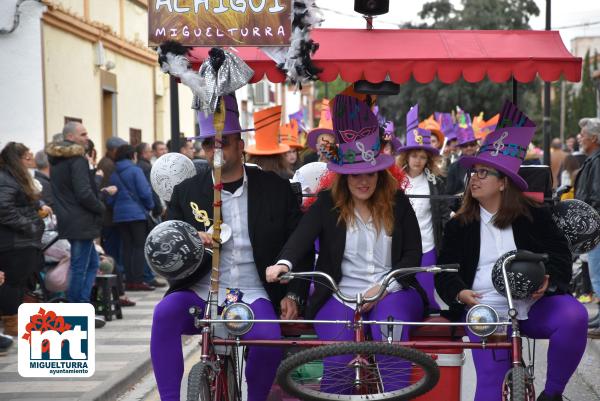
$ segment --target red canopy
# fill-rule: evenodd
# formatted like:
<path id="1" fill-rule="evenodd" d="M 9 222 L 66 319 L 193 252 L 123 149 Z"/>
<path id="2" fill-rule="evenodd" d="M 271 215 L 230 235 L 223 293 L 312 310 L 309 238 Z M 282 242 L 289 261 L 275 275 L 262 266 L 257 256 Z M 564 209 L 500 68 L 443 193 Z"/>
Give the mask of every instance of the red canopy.
<path id="1" fill-rule="evenodd" d="M 545 81 L 557 81 L 562 75 L 567 81 L 577 82 L 581 79 L 582 59 L 571 55 L 565 47 L 557 31 L 428 30 L 346 29 L 314 29 L 311 36 L 320 46 L 312 59 L 324 71 L 319 75 L 320 81 L 331 82 L 339 76 L 347 83 L 363 79 L 373 82 L 381 82 L 388 74 L 392 81 L 400 84 L 409 80 L 411 75 L 420 83 L 430 82 L 437 76 L 443 83 L 451 83 L 462 77 L 469 82 L 479 82 L 487 75 L 493 82 L 505 82 L 513 77 L 520 82 L 530 82 L 538 75 Z M 271 82 L 283 82 L 285 78 L 270 58 L 257 47 L 238 47 L 238 54 L 255 72 L 251 82 L 258 82 L 266 75 Z M 191 60 L 196 70 L 207 55 L 209 48 L 193 48 L 191 52 Z"/>

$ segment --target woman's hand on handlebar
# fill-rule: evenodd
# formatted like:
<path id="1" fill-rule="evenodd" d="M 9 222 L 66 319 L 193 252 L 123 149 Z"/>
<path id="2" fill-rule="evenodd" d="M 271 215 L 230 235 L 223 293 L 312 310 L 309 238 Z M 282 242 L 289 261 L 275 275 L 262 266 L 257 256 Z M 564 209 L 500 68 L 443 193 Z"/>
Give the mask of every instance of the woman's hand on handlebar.
<path id="1" fill-rule="evenodd" d="M 267 267 L 266 272 L 266 278 L 267 282 L 273 283 L 276 282 L 282 282 L 280 283 L 285 284 L 289 281 L 285 280 L 280 280 L 279 277 L 282 274 L 289 272 L 289 270 L 288 266 L 281 264 L 278 264 Z"/>
<path id="2" fill-rule="evenodd" d="M 479 304 L 479 300 L 482 296 L 473 290 L 467 289 L 460 291 L 457 297 L 457 300 L 462 303 L 469 307 Z"/>
<path id="3" fill-rule="evenodd" d="M 361 313 L 365 313 L 369 311 L 381 300 L 388 294 L 387 289 L 383 294 L 381 298 L 377 301 L 364 304 L 361 308 Z M 378 284 L 368 290 L 363 294 L 364 298 L 371 297 L 375 295 L 380 291 L 381 285 Z"/>

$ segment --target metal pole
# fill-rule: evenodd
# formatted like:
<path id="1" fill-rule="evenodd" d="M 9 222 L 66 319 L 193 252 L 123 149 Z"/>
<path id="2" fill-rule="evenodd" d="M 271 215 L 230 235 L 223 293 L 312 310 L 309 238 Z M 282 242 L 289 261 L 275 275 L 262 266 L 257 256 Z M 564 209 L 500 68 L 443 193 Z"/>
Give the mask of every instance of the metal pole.
<path id="1" fill-rule="evenodd" d="M 180 131 L 179 112 L 178 89 L 178 83 L 176 78 L 171 75 L 170 78 L 170 104 L 171 126 L 171 147 L 170 151 L 175 152 L 179 152 L 180 146 Z"/>
<path id="2" fill-rule="evenodd" d="M 550 106 L 551 108 L 550 91 L 551 91 L 550 82 L 544 82 L 544 99 L 543 122 L 543 164 L 550 166 L 550 139 L 551 133 Z M 551 30 L 551 0 L 546 0 L 546 23 L 545 30 Z"/>
<path id="3" fill-rule="evenodd" d="M 560 89 L 561 90 L 560 111 L 560 137 L 561 143 L 565 143 L 565 128 L 566 106 L 566 83 L 563 79 Z"/>
<path id="4" fill-rule="evenodd" d="M 518 106 L 518 84 L 516 80 L 513 75 L 512 80 L 512 103 L 516 106 Z"/>

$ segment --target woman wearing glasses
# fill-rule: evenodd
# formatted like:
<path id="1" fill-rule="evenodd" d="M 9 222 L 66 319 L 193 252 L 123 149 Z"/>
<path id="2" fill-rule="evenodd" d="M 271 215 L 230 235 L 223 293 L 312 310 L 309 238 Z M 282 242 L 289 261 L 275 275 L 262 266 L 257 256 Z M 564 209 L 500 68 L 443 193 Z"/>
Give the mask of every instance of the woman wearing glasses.
<path id="1" fill-rule="evenodd" d="M 544 283 L 530 298 L 514 301 L 522 331 L 527 337 L 549 339 L 547 378 L 544 390 L 537 400 L 561 400 L 566 385 L 581 360 L 586 344 L 587 313 L 584 307 L 568 293 L 571 274 L 571 256 L 566 240 L 553 221 L 548 210 L 526 197 L 523 192 L 527 189 L 527 184 L 517 173 L 527 151 L 527 146 L 535 131 L 535 125 L 512 105 L 508 105 L 511 112 L 519 117 L 506 121 L 507 112 L 499 119 L 505 126 L 488 135 L 477 156 L 461 158 L 460 162 L 469 172 L 469 179 L 461 207 L 445 228 L 443 246 L 440 252 L 440 263 L 460 263 L 459 273 L 446 273 L 435 276 L 436 289 L 458 319 L 463 318 L 467 308 L 477 304 L 486 304 L 495 308 L 502 318 L 507 316 L 508 309 L 507 300 L 493 288 L 491 276 L 492 268 L 498 258 L 505 253 L 516 249 L 549 254 Z M 502 381 L 511 364 L 508 350 L 473 350 L 473 356 L 477 374 L 476 401 L 499 401 L 502 397 Z M 472 341 L 481 341 L 478 337 L 468 333 Z"/>
<path id="2" fill-rule="evenodd" d="M 353 97 L 338 95 L 333 102 L 333 123 L 338 143 L 327 148 L 328 169 L 336 174 L 331 191 L 322 191 L 282 250 L 278 264 L 267 268 L 267 281 L 276 281 L 279 274 L 292 269 L 299 269 L 298 262 L 310 250 L 315 239 L 319 238 L 321 247 L 316 269 L 330 274 L 336 281 L 341 291 L 348 296 L 355 296 L 359 293 L 372 297 L 379 291 L 383 278 L 393 269 L 418 266 L 421 259 L 421 241 L 417 219 L 406 196 L 397 190 L 398 184 L 388 169 L 395 163 L 393 157 L 382 153 L 377 119 L 366 104 Z M 388 287 L 384 297 L 377 302 L 365 305 L 363 311 L 367 319 L 386 321 L 390 316 L 397 321 L 420 321 L 424 311 L 422 292 L 415 278 L 398 280 Z M 345 304 L 326 286 L 316 284 L 314 292 L 308 301 L 305 317 L 320 320 L 337 320 L 353 318 L 353 305 Z M 321 391 L 344 394 L 350 389 L 353 378 L 335 370 L 337 364 L 348 364 L 349 355 L 325 358 Z M 352 329 L 338 325 L 314 323 L 315 329 L 320 340 L 351 340 L 355 337 Z M 400 377 L 382 371 L 385 389 L 389 391 L 405 386 Z M 294 279 L 289 285 L 294 294 L 306 294 L 300 287 L 306 282 Z M 394 340 L 408 339 L 408 330 L 395 325 Z M 386 337 L 379 326 L 373 325 L 370 330 L 374 340 L 379 341 Z"/>

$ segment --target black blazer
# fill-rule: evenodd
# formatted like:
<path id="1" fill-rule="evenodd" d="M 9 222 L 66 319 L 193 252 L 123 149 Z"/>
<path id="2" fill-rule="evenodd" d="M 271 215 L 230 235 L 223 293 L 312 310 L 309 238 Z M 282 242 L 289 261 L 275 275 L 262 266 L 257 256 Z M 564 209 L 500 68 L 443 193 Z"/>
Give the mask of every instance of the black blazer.
<path id="1" fill-rule="evenodd" d="M 305 271 L 299 263 L 306 253 L 310 251 L 316 238 L 320 240 L 320 251 L 315 270 L 330 274 L 338 284 L 342 277 L 341 265 L 345 248 L 346 232 L 346 227 L 344 223 L 338 223 L 339 212 L 334 206 L 330 191 L 322 191 L 318 196 L 317 201 L 311 206 L 290 238 L 285 245 L 279 257 L 292 263 L 294 271 Z M 392 234 L 392 265 L 394 269 L 419 266 L 422 255 L 420 231 L 416 217 L 407 197 L 399 190 L 395 197 L 394 220 L 394 230 Z M 317 284 L 314 293 L 309 300 L 306 309 L 305 318 L 313 318 L 333 292 L 325 286 Z M 303 280 L 291 280 L 289 290 L 301 296 L 306 296 L 308 284 Z M 399 280 L 403 285 L 412 286 L 424 293 L 413 276 Z"/>
<path id="2" fill-rule="evenodd" d="M 434 239 L 435 248 L 438 255 L 442 244 L 443 233 L 444 227 L 450 218 L 450 208 L 448 202 L 444 199 L 430 199 L 432 222 L 432 228 Z M 436 177 L 436 184 L 434 184 L 430 181 L 428 181 L 429 189 L 431 195 L 443 195 L 445 192 L 445 183 L 441 177 Z"/>
<path id="3" fill-rule="evenodd" d="M 459 319 L 464 309 L 464 305 L 458 304 L 455 299 L 460 291 L 471 288 L 474 280 L 479 259 L 480 247 L 480 221 L 475 221 L 465 225 L 462 224 L 455 217 L 448 222 L 445 228 L 443 244 L 440 254 L 439 263 L 460 263 L 459 273 L 444 273 L 435 275 L 435 284 L 437 292 L 450 307 L 450 314 L 453 319 Z M 568 293 L 572 273 L 571 260 L 571 254 L 566 240 L 552 219 L 549 210 L 545 207 L 530 207 L 532 221 L 524 216 L 517 218 L 512 225 L 514 238 L 517 249 L 549 254 L 549 260 L 546 264 L 546 272 L 550 277 L 549 288 L 556 294 Z"/>
<path id="4" fill-rule="evenodd" d="M 255 264 L 260 278 L 275 308 L 286 293 L 286 287 L 278 283 L 267 283 L 265 275 L 267 267 L 275 263 L 283 245 L 294 230 L 302 215 L 297 199 L 292 192 L 289 182 L 279 177 L 274 173 L 245 166 L 248 180 L 248 226 Z M 197 210 L 205 211 L 212 224 L 214 195 L 211 171 L 208 170 L 182 182 L 174 188 L 168 211 L 168 220 L 181 220 L 191 224 L 200 231 L 207 230 L 201 218 L 196 218 L 191 202 L 195 203 Z M 171 282 L 168 293 L 190 287 L 211 270 L 211 258 L 206 254 L 199 270 L 188 278 Z M 315 255 L 308 250 L 306 256 L 298 263 L 311 265 Z"/>

